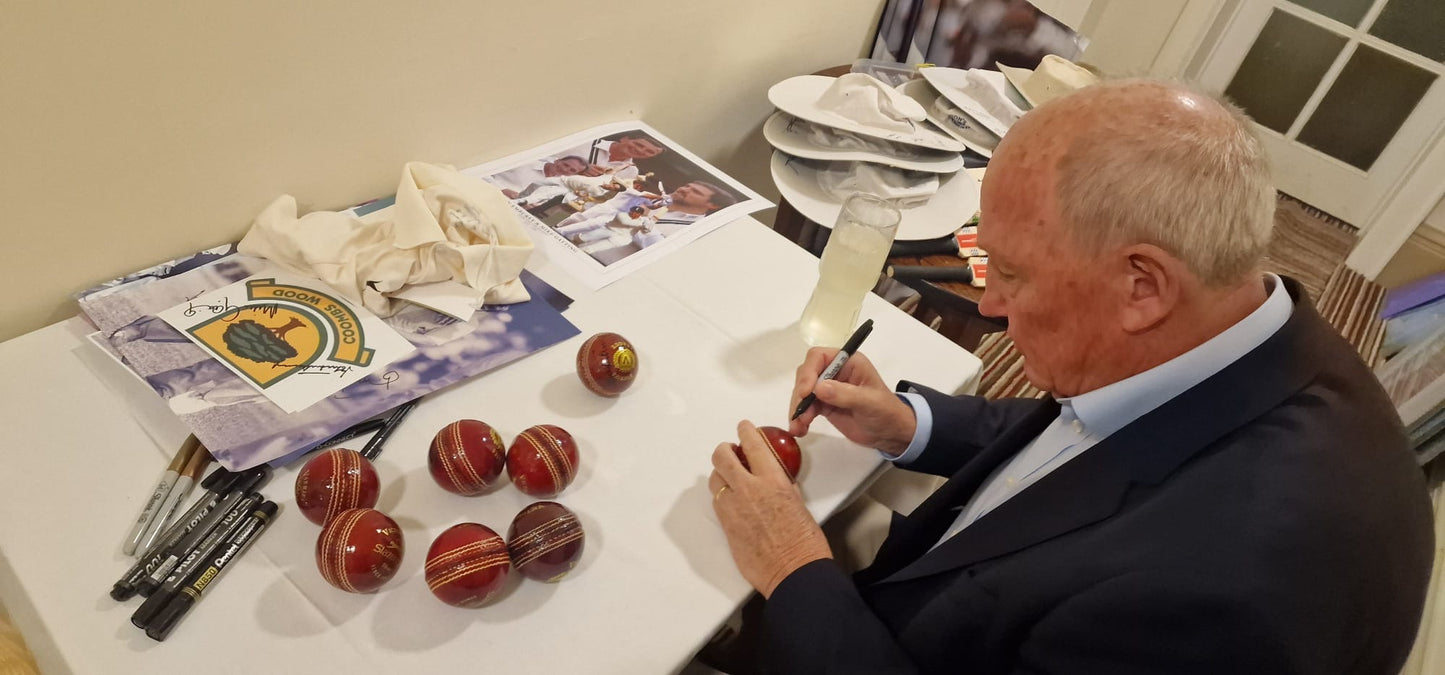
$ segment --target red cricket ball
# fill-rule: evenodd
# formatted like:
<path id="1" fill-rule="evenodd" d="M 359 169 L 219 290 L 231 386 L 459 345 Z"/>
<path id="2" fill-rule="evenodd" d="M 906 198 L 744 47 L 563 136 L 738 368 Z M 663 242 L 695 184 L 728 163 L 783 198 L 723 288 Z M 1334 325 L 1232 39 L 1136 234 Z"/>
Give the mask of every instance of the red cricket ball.
<path id="1" fill-rule="evenodd" d="M 465 419 L 450 423 L 437 433 L 431 443 L 428 455 L 428 464 L 431 475 L 442 488 L 459 495 L 472 496 L 482 493 L 497 481 L 506 463 L 505 443 L 499 433 L 488 424 L 477 420 Z"/>
<path id="2" fill-rule="evenodd" d="M 554 502 L 544 501 L 531 504 L 518 513 L 508 530 L 507 544 L 513 563 L 525 577 L 548 582 L 558 581 L 574 568 L 582 553 L 584 544 L 584 532 L 576 515 L 565 507 Z"/>
<path id="3" fill-rule="evenodd" d="M 578 452 L 576 442 L 568 432 L 554 425 L 536 425 L 522 432 L 513 442 L 507 454 L 506 465 L 510 479 L 519 490 L 533 497 L 549 498 L 558 494 L 568 486 L 576 476 L 578 464 Z"/>
<path id="4" fill-rule="evenodd" d="M 427 584 L 435 596 L 444 602 L 457 607 L 474 608 L 482 606 L 501 588 L 511 567 L 507 547 L 501 536 L 488 527 L 475 523 L 461 523 L 445 530 L 434 541 L 428 551 L 425 572 Z"/>
<path id="5" fill-rule="evenodd" d="M 365 508 L 344 511 L 326 523 L 318 539 L 315 556 L 318 567 L 324 579 L 336 588 L 353 593 L 368 593 L 376 590 L 392 578 L 398 569 L 404 553 L 404 545 L 402 531 L 393 519 L 377 510 Z"/>
<path id="6" fill-rule="evenodd" d="M 797 476 L 801 469 L 802 459 L 802 454 L 795 437 L 785 430 L 777 427 L 766 426 L 757 428 L 767 446 L 788 475 L 790 479 L 795 481 Z M 740 445 L 734 444 L 732 448 L 745 468 L 750 468 L 745 455 Z"/>
<path id="7" fill-rule="evenodd" d="M 309 460 L 297 474 L 295 484 L 295 503 L 308 520 L 321 526 L 343 511 L 355 508 L 370 508 L 376 505 L 380 490 L 378 475 L 371 462 L 356 451 L 342 448 L 333 448 L 325 451 Z"/>
<path id="8" fill-rule="evenodd" d="M 639 362 L 636 350 L 630 342 L 616 333 L 604 332 L 591 336 L 580 347 L 576 357 L 576 367 L 579 377 L 587 389 L 600 396 L 615 397 L 631 386 L 637 374 Z"/>

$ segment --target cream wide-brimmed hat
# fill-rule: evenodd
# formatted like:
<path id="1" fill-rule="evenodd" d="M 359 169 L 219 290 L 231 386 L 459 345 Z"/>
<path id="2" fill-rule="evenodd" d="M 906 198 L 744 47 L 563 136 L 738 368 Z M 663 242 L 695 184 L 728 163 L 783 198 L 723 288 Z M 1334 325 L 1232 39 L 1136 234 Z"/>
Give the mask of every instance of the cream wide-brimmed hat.
<path id="1" fill-rule="evenodd" d="M 876 78 L 860 73 L 849 73 L 837 78 L 812 75 L 796 76 L 775 84 L 768 92 L 770 102 L 784 112 L 809 122 L 882 140 L 950 152 L 962 152 L 963 144 L 935 127 L 927 119 L 926 111 L 915 101 L 901 94 Z"/>
<path id="2" fill-rule="evenodd" d="M 937 176 L 938 189 L 924 204 L 900 209 L 901 219 L 894 239 L 908 241 L 934 239 L 949 235 L 967 223 L 978 211 L 980 200 L 979 183 L 965 171 Z M 829 163 L 792 157 L 780 151 L 774 151 L 771 161 L 772 176 L 783 198 L 801 214 L 816 223 L 831 228 L 837 219 L 841 208 L 841 199 L 825 190 L 819 174 L 830 170 Z"/>
<path id="3" fill-rule="evenodd" d="M 1056 55 L 1049 54 L 1044 56 L 1037 68 L 1033 70 L 1008 66 L 1000 63 L 996 64 L 1008 82 L 1033 108 L 1080 89 L 1100 82 L 1100 77 L 1088 69 Z"/>
<path id="4" fill-rule="evenodd" d="M 773 147 L 790 155 L 814 160 L 868 162 L 907 170 L 937 173 L 953 173 L 963 168 L 963 157 L 958 153 L 894 143 L 812 123 L 778 110 L 766 122 L 763 129 L 764 136 Z"/>
<path id="5" fill-rule="evenodd" d="M 924 105 L 930 121 L 961 142 L 970 150 L 986 158 L 990 158 L 1001 139 L 944 97 L 925 80 L 917 79 L 900 84 L 897 90 Z"/>

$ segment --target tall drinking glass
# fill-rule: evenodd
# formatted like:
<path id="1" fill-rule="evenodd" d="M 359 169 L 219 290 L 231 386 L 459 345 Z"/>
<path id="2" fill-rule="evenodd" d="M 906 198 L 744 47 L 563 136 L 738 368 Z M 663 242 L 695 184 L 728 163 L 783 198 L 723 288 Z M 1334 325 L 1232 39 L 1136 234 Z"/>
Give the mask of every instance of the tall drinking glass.
<path id="1" fill-rule="evenodd" d="M 805 341 L 814 346 L 840 347 L 847 339 L 858 319 L 864 297 L 877 283 L 902 215 L 892 202 L 872 194 L 854 193 L 845 199 L 820 261 L 820 278 L 800 320 L 800 329 Z"/>

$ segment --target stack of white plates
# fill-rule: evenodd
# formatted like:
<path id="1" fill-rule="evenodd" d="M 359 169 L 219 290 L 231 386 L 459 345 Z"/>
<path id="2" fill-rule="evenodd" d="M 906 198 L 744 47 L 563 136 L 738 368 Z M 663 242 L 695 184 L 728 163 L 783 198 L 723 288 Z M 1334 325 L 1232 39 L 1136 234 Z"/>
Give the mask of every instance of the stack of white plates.
<path id="1" fill-rule="evenodd" d="M 864 162 L 888 168 L 902 182 L 928 180 L 933 173 L 939 182 L 938 191 L 922 203 L 901 209 L 903 217 L 895 238 L 902 241 L 932 239 L 950 235 L 976 215 L 979 205 L 979 182 L 963 172 L 965 151 L 988 158 L 1006 126 L 997 133 L 968 113 L 987 115 L 987 108 L 970 98 L 967 79 L 949 79 L 951 75 L 936 73 L 941 82 L 934 84 L 929 71 L 957 71 L 953 69 L 923 68 L 924 78 L 903 83 L 897 90 L 919 102 L 930 118 L 907 132 L 872 128 L 818 107 L 817 101 L 836 79 L 822 76 L 799 76 L 780 82 L 769 90 L 769 100 L 779 109 L 764 125 L 764 135 L 775 149 L 771 163 L 772 176 L 784 198 L 802 215 L 828 228 L 837 220 L 843 198 L 824 188 L 818 177 L 822 173 L 849 169 L 836 163 Z M 840 142 L 826 130 L 836 130 L 854 136 L 854 141 Z M 957 104 L 954 96 L 969 102 L 969 109 Z M 990 126 L 1003 122 L 989 115 Z"/>

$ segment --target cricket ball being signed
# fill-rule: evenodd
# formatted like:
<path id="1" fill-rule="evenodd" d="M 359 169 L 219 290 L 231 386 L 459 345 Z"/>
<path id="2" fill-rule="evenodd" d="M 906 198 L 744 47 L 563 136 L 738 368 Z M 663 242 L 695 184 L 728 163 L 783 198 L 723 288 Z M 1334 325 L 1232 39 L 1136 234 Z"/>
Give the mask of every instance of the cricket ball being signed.
<path id="1" fill-rule="evenodd" d="M 802 464 L 802 454 L 795 437 L 785 430 L 777 427 L 766 426 L 757 428 L 766 445 L 791 479 L 795 481 Z M 745 468 L 750 468 L 746 457 L 740 445 L 734 444 L 733 449 Z"/>
<path id="2" fill-rule="evenodd" d="M 556 426 L 543 424 L 531 427 L 522 432 L 513 442 L 507 454 L 506 465 L 510 479 L 519 490 L 533 497 L 550 498 L 564 490 L 576 477 L 578 465 L 578 451 L 576 442 L 568 432 Z"/>
<path id="3" fill-rule="evenodd" d="M 374 507 L 378 500 L 380 489 L 378 475 L 371 462 L 356 451 L 342 448 L 333 448 L 325 451 L 309 460 L 297 474 L 295 484 L 295 497 L 297 506 L 308 520 L 322 526 L 338 514 L 349 509 Z"/>
<path id="4" fill-rule="evenodd" d="M 478 523 L 461 523 L 445 530 L 434 540 L 428 552 L 425 567 L 426 582 L 434 595 L 447 604 L 465 608 L 475 608 L 484 605 L 503 585 L 512 564 L 509 557 L 507 547 L 501 536 L 492 529 Z"/>
<path id="5" fill-rule="evenodd" d="M 587 389 L 601 396 L 614 398 L 630 387 L 636 378 L 639 364 L 637 352 L 629 341 L 616 333 L 604 332 L 591 336 L 580 347 L 576 357 L 576 367 L 579 377 Z"/>
<path id="6" fill-rule="evenodd" d="M 518 513 L 508 530 L 507 544 L 513 563 L 524 576 L 540 581 L 554 582 L 559 580 L 574 568 L 583 551 L 584 535 L 580 522 L 574 513 L 556 502 L 543 501 L 531 504 Z"/>
<path id="7" fill-rule="evenodd" d="M 497 481 L 506 463 L 505 443 L 496 430 L 486 423 L 477 420 L 465 419 L 450 423 L 437 433 L 431 443 L 428 455 L 428 464 L 431 475 L 442 488 L 459 495 L 474 496 L 484 492 Z"/>
<path id="8" fill-rule="evenodd" d="M 378 589 L 393 577 L 399 568 L 404 552 L 403 536 L 400 528 L 389 516 L 371 508 L 345 510 L 326 523 L 318 539 L 315 556 L 317 565 L 324 579 L 334 587 L 351 593 L 369 593 Z"/>

